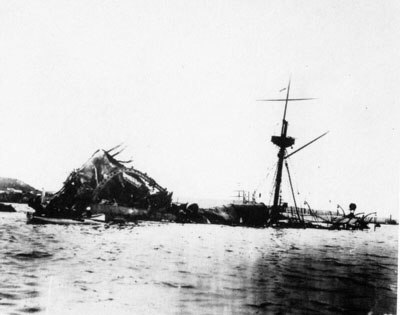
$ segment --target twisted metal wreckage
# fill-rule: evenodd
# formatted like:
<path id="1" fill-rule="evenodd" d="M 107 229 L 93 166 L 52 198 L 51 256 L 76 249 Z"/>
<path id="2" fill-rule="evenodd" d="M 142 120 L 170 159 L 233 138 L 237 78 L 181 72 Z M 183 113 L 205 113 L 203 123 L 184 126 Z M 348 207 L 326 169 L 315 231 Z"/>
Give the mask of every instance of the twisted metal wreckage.
<path id="1" fill-rule="evenodd" d="M 267 208 L 264 204 L 250 205 L 231 205 L 200 210 L 197 204 L 177 203 L 172 203 L 172 192 L 169 192 L 148 175 L 132 167 L 126 166 L 132 161 L 119 161 L 116 157 L 122 150 L 115 152 L 118 146 L 108 150 L 98 150 L 92 156 L 82 167 L 71 172 L 63 186 L 50 200 L 46 201 L 39 196 L 30 201 L 29 205 L 36 211 L 28 215 L 28 223 L 57 223 L 61 224 L 80 223 L 92 223 L 92 218 L 104 213 L 106 222 L 113 221 L 117 222 L 142 220 L 165 221 L 185 223 L 209 223 L 235 225 L 240 224 L 251 226 L 263 226 L 267 220 Z"/>
<path id="2" fill-rule="evenodd" d="M 284 203 L 277 206 L 267 206 L 262 203 L 249 202 L 240 204 L 231 204 L 223 206 L 204 209 L 200 209 L 197 204 L 181 204 L 172 202 L 172 193 L 158 184 L 155 180 L 146 174 L 132 167 L 125 166 L 132 161 L 119 161 L 116 157 L 121 151 L 115 152 L 118 146 L 109 150 L 98 150 L 92 156 L 81 168 L 72 171 L 64 183 L 63 187 L 47 201 L 38 196 L 28 204 L 36 211 L 28 216 L 28 223 L 85 224 L 99 223 L 93 218 L 101 214 L 105 214 L 105 222 L 118 222 L 144 220 L 177 222 L 182 223 L 205 223 L 262 227 L 270 226 L 283 227 L 303 227 L 346 229 L 365 229 L 372 220 L 369 216 L 358 215 L 353 212 L 346 216 L 343 210 L 343 216 L 322 213 L 311 209 L 289 207 Z"/>
<path id="3" fill-rule="evenodd" d="M 261 101 L 284 101 L 285 105 L 280 136 L 272 136 L 271 142 L 279 147 L 277 170 L 275 181 L 273 205 L 267 206 L 262 203 L 249 202 L 241 204 L 231 204 L 224 206 L 205 209 L 199 209 L 198 204 L 180 204 L 172 202 L 172 194 L 145 173 L 127 166 L 131 161 L 121 161 L 116 159 L 117 155 L 123 151 L 119 149 L 120 145 L 108 150 L 98 150 L 93 155 L 82 167 L 72 172 L 64 183 L 63 187 L 46 204 L 39 197 L 30 202 L 30 206 L 35 209 L 35 213 L 28 216 L 28 223 L 91 223 L 91 217 L 100 214 L 105 214 L 105 221 L 131 221 L 142 220 L 165 221 L 188 223 L 207 223 L 265 227 L 269 226 L 278 227 L 302 228 L 353 229 L 369 229 L 368 225 L 373 219 L 372 214 L 355 213 L 355 204 L 350 204 L 350 213 L 333 215 L 311 209 L 307 203 L 308 209 L 300 208 L 297 205 L 287 162 L 287 158 L 298 152 L 327 134 L 327 132 L 294 151 L 288 154 L 286 149 L 293 146 L 295 142 L 294 138 L 287 136 L 288 124 L 286 117 L 288 101 L 297 101 L 310 100 L 306 98 L 289 99 L 290 81 L 289 82 L 286 99 L 270 99 Z M 292 192 L 294 207 L 288 207 L 286 203 L 282 202 L 281 193 L 281 184 L 284 164 L 286 166 L 288 177 Z"/>
<path id="4" fill-rule="evenodd" d="M 29 205 L 35 210 L 35 214 L 29 214 L 28 223 L 89 224 L 94 222 L 93 218 L 100 214 L 105 214 L 105 222 L 115 222 L 145 220 L 178 222 L 183 223 L 205 223 L 262 227 L 268 226 L 285 227 L 304 227 L 346 229 L 366 229 L 373 217 L 355 215 L 352 211 L 350 215 L 336 216 L 328 216 L 309 209 L 288 207 L 285 203 L 271 206 L 267 206 L 262 203 L 255 203 L 231 204 L 223 206 L 204 209 L 200 209 L 197 204 L 181 204 L 172 202 L 172 193 L 158 184 L 155 180 L 146 174 L 132 167 L 125 166 L 131 161 L 119 161 L 116 157 L 121 151 L 114 153 L 116 147 L 109 150 L 98 150 L 92 156 L 82 167 L 71 172 L 61 189 L 50 200 L 45 201 L 40 196 L 30 201 Z"/>
<path id="5" fill-rule="evenodd" d="M 36 215 L 44 217 L 79 219 L 85 217 L 89 217 L 93 214 L 104 213 L 109 217 L 116 216 L 120 212 L 126 216 L 151 217 L 153 210 L 162 211 L 171 206 L 172 194 L 162 187 L 153 179 L 146 174 L 125 165 L 132 161 L 120 161 L 115 157 L 123 151 L 113 152 L 121 146 L 117 146 L 109 150 L 97 150 L 87 162 L 83 164 L 81 168 L 72 171 L 64 183 L 63 187 L 46 204 L 38 197 L 29 204 L 35 211 Z M 126 209 L 133 210 L 124 213 Z"/>

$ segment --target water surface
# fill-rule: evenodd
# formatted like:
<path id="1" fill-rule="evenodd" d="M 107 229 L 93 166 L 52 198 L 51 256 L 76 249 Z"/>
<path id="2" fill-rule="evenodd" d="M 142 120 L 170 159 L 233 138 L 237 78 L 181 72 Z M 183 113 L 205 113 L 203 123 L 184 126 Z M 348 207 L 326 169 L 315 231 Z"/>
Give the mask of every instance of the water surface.
<path id="1" fill-rule="evenodd" d="M 214 225 L 147 223 L 120 227 L 116 225 L 83 226 L 27 225 L 24 213 L 0 213 L 0 314 L 150 314 L 277 314 L 281 313 L 300 314 L 367 314 L 371 311 L 375 314 L 396 313 L 398 226 L 383 226 L 375 231 L 341 231 L 258 229 Z"/>

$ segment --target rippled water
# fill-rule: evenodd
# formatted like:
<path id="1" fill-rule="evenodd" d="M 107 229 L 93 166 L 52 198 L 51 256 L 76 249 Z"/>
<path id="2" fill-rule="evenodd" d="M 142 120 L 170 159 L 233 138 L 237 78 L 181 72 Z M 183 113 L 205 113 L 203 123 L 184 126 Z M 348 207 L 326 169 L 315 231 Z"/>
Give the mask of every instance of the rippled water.
<path id="1" fill-rule="evenodd" d="M 276 314 L 283 313 L 366 314 L 371 311 L 375 314 L 396 313 L 398 226 L 383 226 L 374 232 L 259 229 L 210 225 L 192 225 L 149 223 L 123 226 L 43 226 L 27 225 L 24 213 L 0 213 L 0 314 L 13 314 L 182 314 Z"/>

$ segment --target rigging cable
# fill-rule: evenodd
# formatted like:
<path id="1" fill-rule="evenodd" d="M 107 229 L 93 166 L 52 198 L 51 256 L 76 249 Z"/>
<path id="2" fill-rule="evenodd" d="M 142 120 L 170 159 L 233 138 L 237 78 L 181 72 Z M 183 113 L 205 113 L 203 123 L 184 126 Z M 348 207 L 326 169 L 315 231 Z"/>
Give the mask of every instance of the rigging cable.
<path id="1" fill-rule="evenodd" d="M 287 161 L 285 161 L 285 166 L 287 170 L 288 174 L 289 181 L 292 194 L 296 211 L 296 213 L 300 222 L 304 222 L 304 217 L 303 220 L 300 216 L 296 201 L 295 196 L 295 194 L 293 188 L 291 177 Z"/>
<path id="2" fill-rule="evenodd" d="M 255 190 L 257 192 L 259 192 L 261 188 L 261 186 L 265 185 L 266 181 L 267 183 L 268 178 L 270 175 L 272 171 L 275 166 L 276 165 L 272 165 L 267 171 L 266 173 L 267 173 L 259 182 Z"/>
<path id="3" fill-rule="evenodd" d="M 272 202 L 273 195 L 275 188 L 276 185 L 274 184 L 276 183 L 277 171 L 278 171 L 277 168 L 278 163 L 277 163 L 273 166 L 275 167 L 275 171 L 274 175 L 272 179 L 272 191 L 271 189 L 270 194 L 269 205 L 271 205 L 271 200 Z"/>

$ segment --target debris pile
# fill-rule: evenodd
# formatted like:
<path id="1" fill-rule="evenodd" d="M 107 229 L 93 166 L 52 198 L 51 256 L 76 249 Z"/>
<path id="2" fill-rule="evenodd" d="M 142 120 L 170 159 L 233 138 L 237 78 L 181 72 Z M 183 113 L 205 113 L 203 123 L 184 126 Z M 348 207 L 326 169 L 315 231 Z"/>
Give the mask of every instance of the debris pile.
<path id="1" fill-rule="evenodd" d="M 261 203 L 237 204 L 230 204 L 217 207 L 202 209 L 196 204 L 181 204 L 172 202 L 172 192 L 169 192 L 148 175 L 132 167 L 127 166 L 131 161 L 116 160 L 116 156 L 123 151 L 114 152 L 118 146 L 109 150 L 97 150 L 86 163 L 78 169 L 72 171 L 64 183 L 63 187 L 51 198 L 46 200 L 45 195 L 37 196 L 28 203 L 35 211 L 34 216 L 38 217 L 83 220 L 98 214 L 105 214 L 105 221 L 121 222 L 142 220 L 165 221 L 181 223 L 204 223 L 261 227 L 272 226 L 281 227 L 345 229 L 368 229 L 368 224 L 372 222 L 371 214 L 355 214 L 356 204 L 350 204 L 350 214 L 341 216 L 327 217 L 310 208 L 307 213 L 303 208 L 288 208 L 286 203 L 278 206 L 267 206 Z"/>
<path id="2" fill-rule="evenodd" d="M 142 220 L 165 221 L 184 223 L 204 223 L 234 225 L 261 226 L 265 224 L 266 220 L 265 215 L 268 211 L 266 205 L 252 205 L 251 207 L 242 205 L 230 205 L 205 209 L 200 209 L 197 204 L 177 203 L 172 203 L 172 193 L 163 188 L 153 179 L 146 174 L 132 167 L 125 166 L 132 161 L 120 161 L 115 158 L 121 151 L 113 153 L 118 147 L 107 150 L 99 150 L 94 153 L 91 158 L 78 169 L 72 171 L 64 183 L 62 188 L 47 200 L 39 195 L 28 203 L 35 211 L 34 216 L 39 217 L 69 219 L 76 219 L 81 220 L 97 214 L 105 214 L 105 221 L 115 221 L 113 222 Z"/>
<path id="3" fill-rule="evenodd" d="M 212 208 L 204 209 L 200 209 L 199 213 L 206 218 L 207 222 L 214 224 L 235 225 L 239 225 L 257 227 L 262 227 L 267 225 L 269 221 L 270 214 L 270 210 L 265 204 L 261 203 L 254 203 L 252 204 L 230 204 Z"/>
<path id="4" fill-rule="evenodd" d="M 106 206 L 116 206 L 136 209 L 146 213 L 153 211 L 163 211 L 171 206 L 172 194 L 162 187 L 153 179 L 146 174 L 125 165 L 132 161 L 120 161 L 115 158 L 121 151 L 113 153 L 119 146 L 108 150 L 98 150 L 92 156 L 82 167 L 71 172 L 60 191 L 54 194 L 47 204 L 43 204 L 43 200 L 38 197 L 30 201 L 29 205 L 36 210 L 36 215 L 60 218 L 78 218 L 91 215 L 92 211 L 91 207 L 97 205 L 102 205 L 103 214 L 109 210 Z"/>

